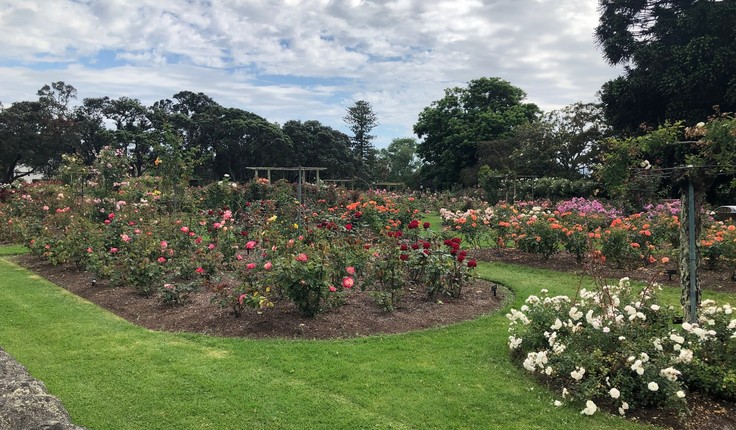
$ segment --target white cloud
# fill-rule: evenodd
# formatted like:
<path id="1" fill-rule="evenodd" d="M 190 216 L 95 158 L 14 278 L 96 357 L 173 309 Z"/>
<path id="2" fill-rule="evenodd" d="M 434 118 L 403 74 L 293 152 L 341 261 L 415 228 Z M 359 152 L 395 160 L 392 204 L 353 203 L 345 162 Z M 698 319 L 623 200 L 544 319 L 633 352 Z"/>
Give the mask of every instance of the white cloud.
<path id="1" fill-rule="evenodd" d="M 281 123 L 289 119 L 315 119 L 344 131 L 342 119 L 346 106 L 359 98 L 371 102 L 383 126 L 376 130 L 380 147 L 395 137 L 408 136 L 420 110 L 443 96 L 444 89 L 484 76 L 498 76 L 527 91 L 528 100 L 548 110 L 578 101 L 592 101 L 601 84 L 620 73 L 606 65 L 592 38 L 597 19 L 596 2 L 588 0 L 459 0 L 428 2 L 420 0 L 364 0 L 342 1 L 316 0 L 145 0 L 133 2 L 122 0 L 4 0 L 0 5 L 0 23 L 4 40 L 0 47 L 0 77 L 6 84 L 0 90 L 0 99 L 6 103 L 34 98 L 36 90 L 46 83 L 62 80 L 77 87 L 80 98 L 106 95 L 135 97 L 149 103 L 183 90 L 202 91 L 223 105 L 239 107 Z"/>

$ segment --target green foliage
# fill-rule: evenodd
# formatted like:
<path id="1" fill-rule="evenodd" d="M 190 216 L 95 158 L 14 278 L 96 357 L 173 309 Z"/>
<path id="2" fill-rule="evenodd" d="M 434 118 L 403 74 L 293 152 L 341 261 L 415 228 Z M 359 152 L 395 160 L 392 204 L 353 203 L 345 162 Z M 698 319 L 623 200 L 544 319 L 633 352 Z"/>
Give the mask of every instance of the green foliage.
<path id="1" fill-rule="evenodd" d="M 162 304 L 172 306 L 188 303 L 190 294 L 195 292 L 198 288 L 195 282 L 184 282 L 175 284 L 169 283 L 163 284 L 158 291 L 158 298 Z"/>
<path id="2" fill-rule="evenodd" d="M 714 106 L 719 106 L 722 113 L 736 109 L 736 64 L 732 30 L 736 14 L 736 4 L 728 1 L 702 1 L 648 0 L 644 1 L 614 0 L 601 3 L 601 17 L 595 35 L 603 49 L 605 58 L 612 64 L 627 66 L 624 75 L 604 84 L 601 94 L 607 120 L 618 131 L 635 134 L 643 123 L 650 127 L 655 127 L 669 121 L 683 120 L 692 125 L 712 115 Z"/>
<path id="3" fill-rule="evenodd" d="M 357 160 L 359 169 L 356 176 L 367 179 L 369 174 L 371 174 L 375 163 L 376 151 L 372 143 L 375 136 L 370 134 L 371 130 L 379 125 L 378 119 L 369 102 L 362 100 L 358 100 L 354 104 L 347 108 L 346 114 L 343 120 L 353 134 L 351 138 L 351 147 L 354 156 Z"/>
<path id="4" fill-rule="evenodd" d="M 214 135 L 218 138 L 214 144 L 215 155 L 212 167 L 215 173 L 215 178 L 221 178 L 227 173 L 234 181 L 246 181 L 252 178 L 253 172 L 245 167 L 264 166 L 293 166 L 294 154 L 293 144 L 289 138 L 278 125 L 270 123 L 265 119 L 255 114 L 234 108 L 221 110 L 217 128 Z"/>
<path id="5" fill-rule="evenodd" d="M 480 167 L 478 174 L 478 183 L 485 193 L 486 200 L 492 205 L 498 203 L 502 198 L 501 192 L 503 184 L 503 175 L 498 171 L 492 170 L 487 164 Z"/>
<path id="6" fill-rule="evenodd" d="M 295 161 L 302 166 L 315 166 L 328 168 L 320 173 L 321 179 L 341 179 L 353 177 L 357 167 L 356 159 L 351 150 L 351 140 L 346 134 L 313 120 L 303 122 L 292 120 L 287 122 L 282 126 L 283 131 L 292 141 L 295 153 Z"/>
<path id="7" fill-rule="evenodd" d="M 100 152 L 92 167 L 92 179 L 90 184 L 94 195 L 101 198 L 113 195 L 129 177 L 130 167 L 130 161 L 123 150 L 104 147 Z"/>
<path id="8" fill-rule="evenodd" d="M 326 244 L 322 244 L 321 250 L 308 254 L 304 252 L 284 254 L 281 258 L 275 260 L 276 268 L 274 272 L 274 282 L 305 316 L 312 317 L 325 310 L 328 303 L 328 297 L 332 291 L 330 287 L 337 289 L 332 282 L 332 277 L 328 267 Z"/>
<path id="9" fill-rule="evenodd" d="M 619 201 L 622 205 L 638 210 L 648 203 L 655 203 L 660 199 L 663 192 L 661 175 L 651 170 L 653 168 L 673 167 L 673 163 L 680 166 L 683 161 L 682 156 L 683 147 L 674 143 L 679 141 L 682 128 L 682 123 L 676 123 L 663 126 L 645 135 L 634 138 L 618 139 L 610 139 L 605 142 L 601 163 L 596 168 L 594 174 L 612 199 Z"/>
<path id="10" fill-rule="evenodd" d="M 594 414 L 589 402 L 608 405 L 624 416 L 629 409 L 652 406 L 680 409 L 685 407 L 685 383 L 684 378 L 686 362 L 694 344 L 680 342 L 677 332 L 671 330 L 670 325 L 673 313 L 659 304 L 652 288 L 635 289 L 625 277 L 617 285 L 603 285 L 592 291 L 582 289 L 576 297 L 558 296 L 550 297 L 544 289 L 541 297 L 534 295 L 528 297 L 521 311 L 513 309 L 507 316 L 511 321 L 509 343 L 512 353 L 529 372 L 538 372 L 543 379 L 552 381 L 561 391 L 562 401 L 571 400 L 580 404 L 587 403 L 583 414 Z"/>
<path id="11" fill-rule="evenodd" d="M 417 141 L 413 138 L 396 138 L 389 144 L 388 148 L 381 149 L 378 156 L 376 175 L 377 179 L 389 182 L 402 182 L 408 185 L 414 180 L 414 175 L 419 167 L 420 163 L 416 156 Z"/>
<path id="12" fill-rule="evenodd" d="M 417 154 L 429 165 L 423 171 L 423 182 L 440 189 L 446 189 L 457 183 L 463 170 L 476 167 L 478 143 L 483 142 L 490 142 L 509 137 L 515 128 L 532 120 L 539 112 L 538 106 L 530 103 L 522 103 L 526 95 L 522 90 L 499 78 L 480 78 L 469 82 L 466 88 L 458 88 L 446 89 L 444 98 L 433 102 L 420 113 L 418 121 L 414 126 L 414 131 L 422 141 L 417 148 Z M 502 150 L 496 159 L 505 160 L 511 155 L 511 147 Z"/>
<path id="13" fill-rule="evenodd" d="M 390 312 L 394 311 L 401 301 L 404 291 L 408 284 L 407 267 L 407 262 L 409 254 L 401 251 L 398 243 L 389 244 L 383 248 L 383 252 L 373 255 L 368 262 L 366 273 L 366 280 L 361 286 L 362 289 L 367 289 L 379 307 L 386 312 Z"/>
<path id="14" fill-rule="evenodd" d="M 46 125 L 53 119 L 50 113 L 41 102 L 29 101 L 23 101 L 6 108 L 0 107 L 0 143 L 2 147 L 0 154 L 0 170 L 2 174 L 0 182 L 7 185 L 29 173 L 19 173 L 18 168 L 22 165 L 34 172 L 42 172 L 49 167 L 49 160 L 61 156 L 61 151 L 56 142 L 46 133 L 47 129 Z"/>
<path id="15" fill-rule="evenodd" d="M 517 246 L 523 251 L 534 254 L 541 254 L 545 260 L 549 259 L 552 255 L 560 251 L 564 235 L 562 231 L 562 226 L 554 218 L 546 219 L 543 214 L 538 217 L 535 217 L 521 224 L 522 227 L 517 240 Z"/>
<path id="16" fill-rule="evenodd" d="M 597 158 L 600 143 L 608 130 L 603 121 L 600 105 L 578 102 L 562 109 L 543 114 L 539 119 L 516 129 L 512 138 L 516 143 L 512 155 L 511 167 L 516 175 L 559 177 L 569 179 L 579 179 Z"/>
<path id="17" fill-rule="evenodd" d="M 59 167 L 57 174 L 57 178 L 64 184 L 68 186 L 72 190 L 76 190 L 80 191 L 84 189 L 90 173 L 80 157 L 73 154 L 63 154 L 61 164 Z"/>

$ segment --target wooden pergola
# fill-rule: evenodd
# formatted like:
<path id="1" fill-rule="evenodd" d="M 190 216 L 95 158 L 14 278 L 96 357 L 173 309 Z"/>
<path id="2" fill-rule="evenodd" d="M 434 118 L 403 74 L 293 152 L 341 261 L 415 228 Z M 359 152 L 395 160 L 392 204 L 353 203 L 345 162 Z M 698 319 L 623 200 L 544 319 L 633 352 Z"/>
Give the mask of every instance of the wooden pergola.
<path id="1" fill-rule="evenodd" d="M 316 182 L 318 186 L 320 183 L 320 171 L 328 169 L 324 167 L 305 167 L 301 166 L 295 167 L 281 167 L 259 166 L 254 167 L 245 167 L 249 170 L 253 170 L 255 179 L 259 179 L 259 171 L 266 171 L 266 177 L 269 182 L 271 182 L 271 171 L 294 171 L 298 172 L 298 183 L 304 183 L 306 178 L 306 172 L 316 172 Z"/>

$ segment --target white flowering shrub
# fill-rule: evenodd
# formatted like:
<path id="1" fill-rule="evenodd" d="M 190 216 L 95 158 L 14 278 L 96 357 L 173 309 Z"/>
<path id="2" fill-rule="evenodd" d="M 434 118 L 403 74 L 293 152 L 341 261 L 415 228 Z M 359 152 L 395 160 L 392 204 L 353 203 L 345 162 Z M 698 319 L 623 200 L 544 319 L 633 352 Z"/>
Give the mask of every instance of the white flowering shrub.
<path id="1" fill-rule="evenodd" d="M 676 340 L 682 340 L 683 347 L 679 350 L 687 352 L 679 367 L 683 375 L 683 379 L 689 389 L 706 393 L 714 397 L 732 400 L 736 400 L 736 316 L 733 312 L 733 308 L 729 304 L 719 305 L 711 300 L 704 300 L 701 305 L 698 324 L 683 323 L 682 327 L 683 331 Z"/>
<path id="2" fill-rule="evenodd" d="M 592 415 L 601 407 L 625 415 L 630 408 L 659 407 L 686 408 L 686 394 L 689 389 L 733 399 L 736 392 L 736 320 L 731 319 L 731 306 L 717 306 L 711 302 L 704 302 L 699 324 L 683 324 L 682 329 L 672 326 L 675 310 L 658 305 L 656 298 L 657 285 L 638 289 L 631 286 L 628 278 L 623 278 L 618 284 L 599 287 L 596 291 L 580 290 L 577 297 L 549 296 L 545 289 L 540 296 L 529 296 L 521 309 L 512 309 L 507 316 L 510 321 L 508 345 L 513 355 L 525 369 L 536 374 L 561 396 L 554 403 L 559 406 L 567 402 L 584 405 L 581 414 Z"/>

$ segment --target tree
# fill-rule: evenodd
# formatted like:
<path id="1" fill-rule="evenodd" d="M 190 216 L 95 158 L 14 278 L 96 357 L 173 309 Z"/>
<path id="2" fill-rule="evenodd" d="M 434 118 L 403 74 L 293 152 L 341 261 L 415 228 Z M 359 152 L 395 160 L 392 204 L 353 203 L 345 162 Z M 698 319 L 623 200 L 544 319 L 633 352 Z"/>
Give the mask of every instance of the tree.
<path id="1" fill-rule="evenodd" d="M 599 152 L 599 145 L 608 131 L 603 119 L 601 107 L 595 104 L 577 102 L 562 109 L 543 114 L 537 121 L 518 127 L 514 135 L 515 149 L 512 158 L 515 162 L 516 173 L 520 175 L 553 176 L 574 179 L 580 178 L 589 171 Z"/>
<path id="2" fill-rule="evenodd" d="M 122 150 L 131 159 L 131 167 L 135 176 L 141 176 L 146 166 L 152 162 L 152 147 L 149 134 L 151 124 L 147 117 L 148 110 L 139 100 L 121 96 L 119 99 L 114 99 L 107 103 L 104 112 L 106 117 L 114 121 L 116 128 L 113 133 L 118 148 Z"/>
<path id="3" fill-rule="evenodd" d="M 36 93 L 39 97 L 38 102 L 44 111 L 42 129 L 45 145 L 50 146 L 49 158 L 44 169 L 47 175 L 52 175 L 60 163 L 62 154 L 74 152 L 79 145 L 79 137 L 77 133 L 74 113 L 70 106 L 71 101 L 77 97 L 77 90 L 72 86 L 60 80 L 49 85 L 45 85 Z"/>
<path id="4" fill-rule="evenodd" d="M 48 161 L 53 155 L 55 149 L 48 145 L 47 139 L 43 132 L 43 124 L 47 121 L 45 109 L 40 102 L 30 101 L 22 101 L 0 111 L 0 170 L 2 183 L 10 183 L 20 178 L 38 172 L 42 172 L 48 165 Z M 29 170 L 20 173 L 17 168 L 23 165 Z"/>
<path id="5" fill-rule="evenodd" d="M 356 171 L 358 163 L 350 148 L 351 142 L 347 135 L 313 120 L 303 122 L 291 120 L 285 123 L 282 128 L 283 132 L 289 137 L 293 145 L 295 156 L 295 164 L 312 167 L 326 167 L 327 169 L 321 176 L 335 179 L 350 177 Z"/>
<path id="6" fill-rule="evenodd" d="M 736 110 L 736 45 L 733 41 L 736 24 L 736 2 L 705 0 L 601 0 L 601 17 L 596 32 L 596 39 L 603 49 L 606 60 L 611 64 L 625 66 L 625 74 L 604 84 L 600 93 L 607 121 L 618 132 L 630 134 L 642 131 L 641 124 L 651 129 L 666 122 L 683 120 L 691 126 L 714 113 L 714 106 L 720 106 L 720 112 Z"/>
<path id="7" fill-rule="evenodd" d="M 219 142 L 214 149 L 215 153 L 214 166 L 216 174 L 220 177 L 228 173 L 233 180 L 242 181 L 249 180 L 253 176 L 253 171 L 248 171 L 245 167 L 258 166 L 281 166 L 285 167 L 293 165 L 293 149 L 291 141 L 278 125 L 270 123 L 258 115 L 236 108 L 225 108 L 218 134 L 212 136 Z"/>
<path id="8" fill-rule="evenodd" d="M 540 112 L 538 107 L 531 103 L 522 103 L 526 96 L 524 91 L 499 78 L 481 78 L 469 82 L 466 88 L 457 87 L 445 90 L 445 97 L 434 102 L 420 113 L 418 121 L 414 126 L 414 131 L 422 140 L 417 147 L 417 153 L 427 163 L 422 170 L 423 180 L 439 188 L 448 188 L 458 183 L 464 171 L 477 169 L 478 159 L 477 155 L 478 147 L 481 142 L 488 142 L 488 151 L 493 152 L 502 160 L 509 160 L 513 147 L 509 145 L 503 145 L 503 139 L 511 137 L 516 128 L 533 120 Z M 471 178 L 475 175 L 464 175 Z"/>
<path id="9" fill-rule="evenodd" d="M 81 106 L 75 107 L 74 112 L 75 127 L 78 137 L 75 150 L 82 158 L 85 165 L 92 165 L 102 148 L 113 144 L 114 140 L 113 133 L 104 125 L 105 115 L 104 113 L 109 103 L 109 97 L 102 97 L 98 98 L 85 98 Z"/>
<path id="10" fill-rule="evenodd" d="M 75 129 L 75 121 L 69 105 L 70 101 L 76 98 L 76 88 L 59 81 L 44 86 L 37 92 L 38 100 L 17 102 L 6 109 L 0 109 L 0 165 L 2 171 L 2 183 L 9 183 L 19 178 L 36 173 L 51 175 L 60 163 L 62 154 L 73 151 L 78 140 Z M 27 169 L 20 173 L 17 168 L 22 165 Z"/>
<path id="11" fill-rule="evenodd" d="M 379 179 L 390 182 L 400 182 L 407 183 L 411 182 L 413 177 L 420 165 L 420 163 L 416 155 L 417 140 L 413 138 L 396 138 L 390 143 L 388 147 L 380 150 L 377 163 L 378 169 L 381 174 L 377 176 Z"/>
<path id="12" fill-rule="evenodd" d="M 148 117 L 152 124 L 157 130 L 162 130 L 166 124 L 181 137 L 184 150 L 193 154 L 199 162 L 195 167 L 194 176 L 203 179 L 215 179 L 217 175 L 214 170 L 213 159 L 213 154 L 219 143 L 218 137 L 223 133 L 221 127 L 227 109 L 220 105 L 211 98 L 203 93 L 196 93 L 189 91 L 182 91 L 173 95 L 173 100 L 167 99 L 160 100 L 150 107 Z"/>
<path id="13" fill-rule="evenodd" d="M 370 134 L 371 130 L 380 124 L 369 102 L 362 100 L 358 100 L 352 106 L 348 107 L 346 116 L 342 119 L 353 134 L 351 138 L 352 148 L 353 152 L 359 163 L 359 176 L 366 178 L 371 171 L 376 157 L 376 151 L 371 141 L 376 137 Z"/>

